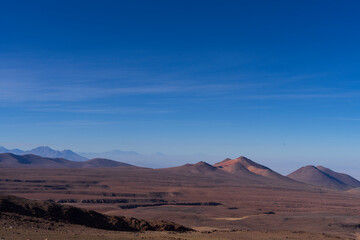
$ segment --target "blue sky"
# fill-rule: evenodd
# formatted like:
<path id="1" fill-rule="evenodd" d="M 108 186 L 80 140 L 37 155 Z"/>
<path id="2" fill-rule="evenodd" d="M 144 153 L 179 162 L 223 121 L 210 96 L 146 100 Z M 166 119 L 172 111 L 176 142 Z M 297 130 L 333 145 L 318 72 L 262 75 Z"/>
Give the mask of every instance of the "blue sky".
<path id="1" fill-rule="evenodd" d="M 359 1 L 253 1 L 21 1 L 0 2 L 0 146 L 26 148 L 47 145 L 59 149 L 69 148 L 81 152 L 105 151 L 113 149 L 132 150 L 144 153 L 160 152 L 174 155 L 203 153 L 211 156 L 230 157 L 244 155 L 278 169 L 291 169 L 307 164 L 322 164 L 336 169 L 358 171 L 354 166 L 359 163 L 360 97 L 360 52 Z"/>

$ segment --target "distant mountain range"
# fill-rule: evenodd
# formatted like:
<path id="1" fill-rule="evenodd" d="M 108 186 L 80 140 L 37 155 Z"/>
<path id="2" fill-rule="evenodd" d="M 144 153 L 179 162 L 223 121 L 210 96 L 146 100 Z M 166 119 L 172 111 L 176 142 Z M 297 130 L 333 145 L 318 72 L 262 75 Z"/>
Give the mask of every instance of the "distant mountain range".
<path id="1" fill-rule="evenodd" d="M 74 161 L 84 161 L 88 160 L 88 158 L 81 156 L 74 152 L 70 150 L 68 150 L 58 151 L 46 146 L 42 146 L 26 151 L 25 151 L 18 149 L 7 149 L 4 147 L 0 146 L 0 153 L 10 153 L 18 155 L 34 154 L 42 157 L 53 158 L 62 158 Z"/>
<path id="2" fill-rule="evenodd" d="M 310 185 L 330 189 L 344 191 L 350 190 L 355 191 L 360 190 L 360 181 L 346 174 L 336 172 L 328 168 L 321 166 L 305 166 L 286 176 L 284 176 L 274 171 L 267 167 L 257 163 L 245 157 L 242 156 L 234 159 L 228 158 L 220 162 L 211 165 L 205 162 L 199 162 L 195 164 L 187 164 L 177 167 L 158 169 L 155 170 L 165 173 L 170 173 L 174 175 L 184 175 L 190 177 L 195 175 L 210 176 L 220 180 L 229 179 L 234 179 L 234 181 L 240 181 L 248 185 L 257 184 L 276 186 L 283 186 L 300 188 L 304 188 Z"/>
<path id="3" fill-rule="evenodd" d="M 10 153 L 2 153 L 0 156 L 0 167 L 3 168 L 93 168 L 116 167 L 131 167 L 132 165 L 107 159 L 100 159 L 98 158 L 80 162 L 78 161 L 73 161 L 62 158 L 47 158 L 31 154 L 21 155 L 17 155 Z"/>
<path id="4" fill-rule="evenodd" d="M 98 158 L 112 159 L 116 161 L 125 162 L 135 165 L 153 168 L 157 168 L 175 166 L 178 164 L 184 164 L 195 160 L 200 161 L 215 161 L 220 158 L 213 156 L 201 154 L 183 155 L 166 155 L 162 153 L 156 152 L 158 153 L 143 154 L 133 151 L 114 150 L 102 152 L 75 152 L 71 150 L 67 150 L 59 151 L 46 146 L 42 146 L 29 150 L 25 151 L 20 149 L 8 149 L 4 147 L 0 146 L 0 153 L 12 153 L 18 155 L 33 154 L 44 157 L 53 158 L 63 158 L 74 161 L 85 161 L 89 159 Z"/>
<path id="5" fill-rule="evenodd" d="M 216 156 L 204 154 L 181 154 L 171 155 L 158 152 L 154 153 L 148 153 L 144 154 L 133 151 L 111 150 L 113 151 L 99 152 L 101 153 L 89 152 L 79 152 L 78 154 L 87 158 L 105 158 L 128 163 L 134 165 L 152 168 L 161 168 L 177 166 L 181 164 L 185 164 L 191 162 L 199 161 L 214 162 L 218 160 L 221 156 Z"/>
<path id="6" fill-rule="evenodd" d="M 275 184 L 292 184 L 300 182 L 324 188 L 339 190 L 348 190 L 358 188 L 360 189 L 360 181 L 346 174 L 337 172 L 322 166 L 306 166 L 301 168 L 286 176 L 280 174 L 243 156 L 233 159 L 228 158 L 213 165 L 201 161 L 195 164 L 187 164 L 177 167 L 154 169 L 154 171 L 165 171 L 168 173 L 184 175 L 208 175 L 220 178 L 237 177 L 249 182 L 259 182 Z M 139 157 L 143 156 L 133 151 L 124 151 L 116 150 L 98 154 L 94 153 L 85 156 L 96 156 L 91 160 L 77 154 L 70 150 L 57 151 L 47 147 L 39 147 L 28 151 L 24 151 L 17 149 L 7 149 L 0 146 L 0 168 L 91 168 L 114 167 L 135 166 L 127 163 L 112 160 L 97 156 L 112 155 L 110 154 Z M 167 157 L 163 155 L 158 155 L 161 159 Z"/>

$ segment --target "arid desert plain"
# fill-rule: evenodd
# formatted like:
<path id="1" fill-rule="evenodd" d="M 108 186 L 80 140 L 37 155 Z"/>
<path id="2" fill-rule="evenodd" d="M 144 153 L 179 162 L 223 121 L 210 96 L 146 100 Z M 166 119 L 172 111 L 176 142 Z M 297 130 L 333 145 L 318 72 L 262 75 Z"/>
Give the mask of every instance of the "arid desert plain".
<path id="1" fill-rule="evenodd" d="M 244 157 L 228 159 L 213 165 L 202 162 L 170 168 L 154 169 L 131 166 L 101 167 L 107 160 L 98 159 L 95 167 L 60 167 L 53 165 L 46 167 L 29 164 L 22 168 L 12 166 L 0 168 L 0 184 L 1 194 L 12 195 L 16 201 L 22 202 L 21 212 L 17 208 L 4 210 L 4 200 L 6 196 L 2 195 L 3 206 L 1 215 L 0 236 L 4 239 L 24 239 L 24 235 L 31 239 L 243 239 L 359 239 L 360 225 L 360 192 L 358 188 L 352 188 L 339 190 L 321 187 L 303 183 L 277 173 Z M 124 232 L 120 229 L 85 225 L 78 222 L 72 222 L 67 219 L 55 219 L 49 215 L 38 215 L 33 202 L 27 203 L 25 199 L 46 201 L 35 204 L 52 204 L 77 207 L 112 216 L 121 216 L 152 221 L 162 220 L 175 226 L 155 228 L 148 232 L 146 228 Z M 16 155 L 2 154 L 2 164 L 9 164 Z M 30 214 L 23 209 L 32 209 Z M 167 228 L 174 231 L 161 231 Z"/>

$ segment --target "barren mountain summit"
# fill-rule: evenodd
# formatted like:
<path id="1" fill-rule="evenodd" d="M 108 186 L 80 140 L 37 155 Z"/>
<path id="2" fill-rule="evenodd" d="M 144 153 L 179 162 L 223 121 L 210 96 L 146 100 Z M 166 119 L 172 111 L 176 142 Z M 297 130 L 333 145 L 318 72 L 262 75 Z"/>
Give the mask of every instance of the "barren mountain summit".
<path id="1" fill-rule="evenodd" d="M 193 164 L 186 164 L 178 167 L 166 168 L 164 170 L 176 173 L 183 174 L 214 174 L 216 175 L 218 173 L 222 174 L 222 171 L 221 171 L 215 167 L 205 162 L 201 161 L 200 162 Z"/>
<path id="2" fill-rule="evenodd" d="M 306 183 L 321 187 L 326 188 L 338 190 L 347 190 L 351 188 L 351 187 L 340 180 L 332 176 L 318 168 L 314 166 L 310 165 L 309 165 L 299 169 L 288 175 L 289 178 Z"/>
<path id="3" fill-rule="evenodd" d="M 279 174 L 267 167 L 259 164 L 243 156 L 234 159 L 230 159 L 228 158 L 220 162 L 213 165 L 225 171 L 236 174 L 248 174 L 250 173 L 258 175 L 269 178 L 278 179 L 283 179 L 287 178 Z"/>

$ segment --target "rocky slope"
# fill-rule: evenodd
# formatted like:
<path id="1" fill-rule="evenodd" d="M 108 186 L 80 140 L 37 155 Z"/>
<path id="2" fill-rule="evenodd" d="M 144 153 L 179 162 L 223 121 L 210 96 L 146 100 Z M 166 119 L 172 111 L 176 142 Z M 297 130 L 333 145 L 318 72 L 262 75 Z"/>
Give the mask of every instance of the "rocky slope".
<path id="1" fill-rule="evenodd" d="M 118 216 L 109 216 L 93 211 L 54 203 L 30 200 L 6 195 L 0 195 L 0 217 L 4 217 L 11 218 L 12 214 L 18 216 L 23 216 L 55 222 L 61 222 L 71 224 L 82 225 L 88 227 L 108 230 L 123 231 L 144 231 L 148 230 L 155 231 L 173 231 L 182 232 L 191 231 L 191 229 L 171 222 L 156 220 L 158 221 L 148 221 L 140 219 Z"/>

